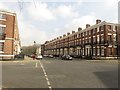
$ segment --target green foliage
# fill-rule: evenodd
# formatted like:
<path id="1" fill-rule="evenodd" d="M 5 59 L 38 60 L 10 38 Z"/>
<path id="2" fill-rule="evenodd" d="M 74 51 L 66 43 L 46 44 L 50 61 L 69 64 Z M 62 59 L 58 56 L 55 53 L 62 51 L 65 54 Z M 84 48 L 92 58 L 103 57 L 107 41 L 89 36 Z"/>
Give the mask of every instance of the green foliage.
<path id="1" fill-rule="evenodd" d="M 38 45 L 33 45 L 31 46 L 24 46 L 20 49 L 22 49 L 21 54 L 29 55 L 37 53 L 36 52 L 37 47 L 38 49 Z"/>

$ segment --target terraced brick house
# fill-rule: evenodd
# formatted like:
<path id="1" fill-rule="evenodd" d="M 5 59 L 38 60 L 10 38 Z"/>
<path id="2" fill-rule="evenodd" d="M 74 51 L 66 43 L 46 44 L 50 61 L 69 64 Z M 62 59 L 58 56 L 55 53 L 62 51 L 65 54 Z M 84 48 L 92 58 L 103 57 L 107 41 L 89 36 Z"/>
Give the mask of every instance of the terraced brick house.
<path id="1" fill-rule="evenodd" d="M 42 53 L 45 55 L 49 55 L 51 54 L 55 56 L 60 56 L 66 54 L 68 54 L 74 57 L 86 58 L 103 59 L 118 58 L 116 57 L 120 56 L 120 35 L 118 27 L 118 24 L 111 23 L 104 21 L 100 22 L 102 21 L 98 19 L 96 20 L 96 24 L 91 26 L 90 24 L 86 24 L 86 28 L 84 29 L 83 29 L 80 27 L 79 27 L 77 32 L 73 31 L 71 32 L 73 33 L 68 33 L 49 41 L 47 41 L 43 44 L 41 48 L 42 48 Z"/>

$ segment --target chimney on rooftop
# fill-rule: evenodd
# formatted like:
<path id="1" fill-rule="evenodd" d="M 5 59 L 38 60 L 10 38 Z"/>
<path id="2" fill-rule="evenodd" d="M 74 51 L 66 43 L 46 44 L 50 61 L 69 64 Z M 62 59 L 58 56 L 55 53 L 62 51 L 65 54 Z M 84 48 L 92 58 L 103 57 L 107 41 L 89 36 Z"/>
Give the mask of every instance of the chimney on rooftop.
<path id="1" fill-rule="evenodd" d="M 86 28 L 90 27 L 90 24 L 86 24 Z"/>
<path id="2" fill-rule="evenodd" d="M 98 24 L 102 21 L 99 19 L 98 19 L 96 20 L 96 24 Z"/>
<path id="3" fill-rule="evenodd" d="M 72 34 L 76 32 L 74 31 L 72 31 Z"/>
<path id="4" fill-rule="evenodd" d="M 67 36 L 65 35 L 64 33 L 63 37 Z"/>
<path id="5" fill-rule="evenodd" d="M 78 31 L 81 31 L 83 29 L 80 27 L 79 26 Z"/>
<path id="6" fill-rule="evenodd" d="M 62 38 L 62 36 L 59 37 Z"/>
<path id="7" fill-rule="evenodd" d="M 70 35 L 69 31 L 67 34 L 68 35 Z"/>

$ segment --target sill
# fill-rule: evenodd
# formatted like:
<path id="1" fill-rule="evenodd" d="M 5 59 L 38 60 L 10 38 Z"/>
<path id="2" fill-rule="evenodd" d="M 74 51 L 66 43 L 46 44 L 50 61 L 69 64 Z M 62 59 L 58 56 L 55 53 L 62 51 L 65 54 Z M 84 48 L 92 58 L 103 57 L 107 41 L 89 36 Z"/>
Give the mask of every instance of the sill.
<path id="1" fill-rule="evenodd" d="M 7 20 L 5 19 L 0 19 L 0 20 L 5 21 Z"/>

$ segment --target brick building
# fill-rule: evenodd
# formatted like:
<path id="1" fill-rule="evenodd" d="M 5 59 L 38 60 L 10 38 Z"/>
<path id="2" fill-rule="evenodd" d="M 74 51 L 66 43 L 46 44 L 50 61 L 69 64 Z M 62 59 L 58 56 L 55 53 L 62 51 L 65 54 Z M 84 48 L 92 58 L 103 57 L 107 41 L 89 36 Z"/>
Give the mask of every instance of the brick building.
<path id="1" fill-rule="evenodd" d="M 21 47 L 20 42 L 19 33 L 18 29 L 17 18 L 16 13 L 11 12 L 4 10 L 0 10 L 0 59 L 11 59 L 13 58 L 15 54 L 19 54 L 20 52 L 20 45 Z"/>
<path id="2" fill-rule="evenodd" d="M 42 53 L 43 55 L 47 55 L 51 54 L 55 56 L 60 56 L 66 54 L 68 54 L 74 57 L 89 58 L 96 58 L 94 59 L 101 58 L 117 58 L 118 54 L 120 55 L 118 48 L 120 44 L 120 35 L 116 35 L 118 34 L 118 24 L 111 23 L 103 21 L 102 23 L 100 19 L 96 20 L 96 24 L 91 26 L 88 24 L 86 24 L 86 28 L 82 30 L 82 28 L 78 28 L 78 32 L 72 31 L 72 33 L 68 33 L 49 41 L 47 41 L 43 44 L 41 48 L 42 48 Z"/>

